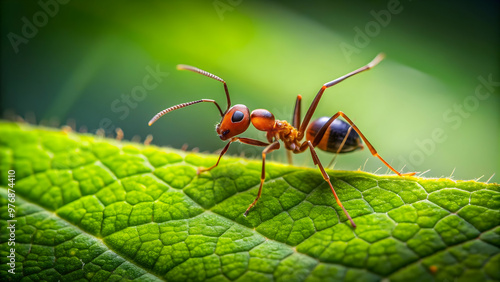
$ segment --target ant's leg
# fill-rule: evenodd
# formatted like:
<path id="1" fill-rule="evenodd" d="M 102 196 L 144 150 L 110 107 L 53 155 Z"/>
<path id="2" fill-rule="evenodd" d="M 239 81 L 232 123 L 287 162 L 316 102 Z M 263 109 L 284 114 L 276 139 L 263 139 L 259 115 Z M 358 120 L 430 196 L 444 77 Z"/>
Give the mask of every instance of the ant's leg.
<path id="1" fill-rule="evenodd" d="M 279 141 L 275 141 L 275 142 L 270 144 L 263 150 L 262 155 L 262 169 L 260 185 L 257 196 L 253 203 L 251 203 L 247 209 L 244 214 L 245 218 L 247 216 L 250 210 L 257 202 L 261 196 L 262 189 L 265 178 L 265 166 L 266 154 L 267 154 L 275 150 L 280 148 L 280 144 Z"/>
<path id="2" fill-rule="evenodd" d="M 341 207 L 344 213 L 351 223 L 354 228 L 356 228 L 356 225 L 347 211 L 342 204 L 335 191 L 331 183 L 329 175 L 325 172 L 324 168 L 319 159 L 319 158 L 316 153 L 313 144 L 309 141 L 307 141 L 302 144 L 301 149 L 303 151 L 305 151 L 308 147 L 310 150 L 313 160 L 314 164 L 318 166 L 321 172 L 324 179 L 329 185 L 338 205 Z"/>
<path id="3" fill-rule="evenodd" d="M 254 139 L 242 137 L 235 137 L 232 139 L 238 139 L 235 141 L 238 141 L 245 144 L 256 146 L 266 147 L 267 146 L 271 144 L 267 143 Z"/>
<path id="4" fill-rule="evenodd" d="M 300 95 L 297 96 L 297 97 L 295 106 L 292 118 L 292 126 L 296 128 L 297 130 L 300 126 L 301 106 L 301 104 L 302 96 Z"/>
<path id="5" fill-rule="evenodd" d="M 339 154 L 345 144 L 346 141 L 352 129 L 352 127 L 349 127 L 349 128 L 346 135 L 340 145 L 337 151 L 331 161 L 327 167 L 329 167 L 330 168 Z"/>
<path id="6" fill-rule="evenodd" d="M 292 126 L 296 128 L 297 130 L 300 126 L 301 106 L 302 95 L 297 95 L 297 97 L 293 114 L 292 119 Z M 287 150 L 287 156 L 288 162 L 291 166 L 293 163 L 293 159 L 292 152 L 289 150 Z"/>
<path id="7" fill-rule="evenodd" d="M 306 130 L 306 129 L 323 94 L 326 89 L 335 85 L 354 75 L 370 69 L 377 65 L 385 56 L 383 53 L 380 53 L 368 64 L 358 69 L 336 79 L 332 81 L 325 83 L 319 91 L 313 101 L 308 110 L 300 127 L 298 136 L 298 140 L 302 139 Z"/>
<path id="8" fill-rule="evenodd" d="M 325 133 L 327 129 L 334 120 L 340 116 L 342 116 L 351 126 L 359 135 L 363 140 L 369 149 L 372 155 L 378 158 L 391 170 L 395 173 L 400 176 L 411 176 L 416 174 L 415 172 L 409 173 L 401 173 L 396 170 L 390 165 L 379 155 L 375 149 L 371 144 L 352 121 L 343 112 L 339 111 L 339 112 L 332 116 L 323 126 L 318 132 L 315 138 L 312 143 L 312 146 L 315 147 L 321 140 Z"/>
<path id="9" fill-rule="evenodd" d="M 267 146 L 270 144 L 261 141 L 248 138 L 240 137 L 234 137 L 228 142 L 221 152 L 217 161 L 214 165 L 208 168 L 198 168 L 197 173 L 198 175 L 202 172 L 208 171 L 214 168 L 219 165 L 220 160 L 222 157 L 227 151 L 229 147 L 232 142 L 239 141 L 246 144 L 257 146 Z"/>
<path id="10" fill-rule="evenodd" d="M 199 168 L 197 169 L 197 173 L 198 175 L 203 172 L 208 171 L 214 168 L 219 165 L 220 160 L 222 157 L 227 151 L 231 143 L 235 141 L 236 140 L 231 139 L 222 150 L 216 163 L 212 166 L 208 168 Z"/>

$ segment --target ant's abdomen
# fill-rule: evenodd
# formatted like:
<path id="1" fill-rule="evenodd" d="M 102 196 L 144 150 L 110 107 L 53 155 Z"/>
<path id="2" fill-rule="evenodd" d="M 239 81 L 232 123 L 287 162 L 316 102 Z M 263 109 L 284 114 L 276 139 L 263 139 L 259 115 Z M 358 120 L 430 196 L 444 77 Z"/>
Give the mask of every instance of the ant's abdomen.
<path id="1" fill-rule="evenodd" d="M 346 122 L 336 118 L 329 126 L 321 140 L 317 145 L 318 148 L 324 151 L 335 153 L 345 153 L 354 151 L 363 148 L 362 141 L 357 133 L 354 129 L 348 130 L 352 127 Z M 307 128 L 306 135 L 307 140 L 313 142 L 314 139 L 323 125 L 328 122 L 329 118 L 327 117 L 321 117 L 312 122 Z M 344 139 L 346 139 L 344 144 L 342 145 Z"/>

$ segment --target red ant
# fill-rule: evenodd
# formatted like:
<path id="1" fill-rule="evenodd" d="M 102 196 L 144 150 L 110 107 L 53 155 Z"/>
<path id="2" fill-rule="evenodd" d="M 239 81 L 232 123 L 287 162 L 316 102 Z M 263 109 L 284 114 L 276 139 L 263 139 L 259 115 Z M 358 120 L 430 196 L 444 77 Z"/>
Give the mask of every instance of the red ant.
<path id="1" fill-rule="evenodd" d="M 214 103 L 219 111 L 222 118 L 220 123 L 216 127 L 216 131 L 222 141 L 230 140 L 222 150 L 216 163 L 208 168 L 198 169 L 198 173 L 211 170 L 217 166 L 221 158 L 227 151 L 231 143 L 237 141 L 246 144 L 265 147 L 262 153 L 262 171 L 260 181 L 260 185 L 256 199 L 250 204 L 244 214 L 245 217 L 260 198 L 265 177 L 265 162 L 267 154 L 280 148 L 281 140 L 291 157 L 291 152 L 295 154 L 310 150 L 314 164 L 318 166 L 324 179 L 328 183 L 337 203 L 342 209 L 354 228 L 355 224 L 337 196 L 328 176 L 315 151 L 315 147 L 325 151 L 341 153 L 350 152 L 362 148 L 361 138 L 369 149 L 373 156 L 377 157 L 391 170 L 400 176 L 410 176 L 416 173 L 407 173 L 403 174 L 397 171 L 382 158 L 353 122 L 343 112 L 339 111 L 330 118 L 325 117 L 317 119 L 309 125 L 312 116 L 325 90 L 330 87 L 356 74 L 370 69 L 376 65 L 384 58 L 384 54 L 379 54 L 368 64 L 352 72 L 324 84 L 319 91 L 308 110 L 302 122 L 300 121 L 301 103 L 302 96 L 298 95 L 296 100 L 292 123 L 282 120 L 276 120 L 270 111 L 263 109 L 258 109 L 251 112 L 245 105 L 239 104 L 230 107 L 231 103 L 226 82 L 219 77 L 203 70 L 187 65 L 178 65 L 176 69 L 195 72 L 219 81 L 223 83 L 227 101 L 227 109 L 223 112 L 215 100 L 205 99 L 184 103 L 170 107 L 156 114 L 149 122 L 150 126 L 162 116 L 171 111 L 202 102 Z M 246 131 L 251 122 L 257 130 L 265 131 L 268 143 L 253 139 L 237 136 Z M 337 120 L 341 115 L 349 124 L 341 120 Z M 351 127 L 356 131 L 350 135 Z M 305 137 L 306 141 L 300 141 Z"/>

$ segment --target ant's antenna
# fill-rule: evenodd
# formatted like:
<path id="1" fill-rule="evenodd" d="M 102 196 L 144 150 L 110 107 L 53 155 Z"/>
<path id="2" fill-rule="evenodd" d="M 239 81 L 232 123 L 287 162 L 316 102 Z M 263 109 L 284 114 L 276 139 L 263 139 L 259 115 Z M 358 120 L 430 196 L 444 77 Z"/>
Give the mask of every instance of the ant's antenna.
<path id="1" fill-rule="evenodd" d="M 202 102 L 210 102 L 214 103 L 217 107 L 221 115 L 222 118 L 224 115 L 220 107 L 216 102 L 215 100 L 207 99 L 203 99 L 195 101 L 180 104 L 170 107 L 156 114 L 148 123 L 149 127 L 161 117 L 171 111 L 189 106 L 195 104 Z"/>
<path id="2" fill-rule="evenodd" d="M 203 99 L 195 101 L 179 104 L 166 109 L 162 111 L 157 114 L 149 121 L 148 125 L 151 126 L 155 122 L 161 117 L 171 111 L 189 106 L 195 104 L 202 102 L 209 102 L 214 103 L 217 107 L 222 118 L 230 107 L 231 103 L 229 94 L 226 82 L 221 78 L 215 75 L 195 67 L 187 65 L 180 64 L 176 66 L 178 70 L 188 70 L 197 73 L 201 74 L 208 77 L 219 81 L 223 83 L 227 101 L 227 109 L 223 112 L 220 107 L 215 100 L 207 99 Z"/>
<path id="3" fill-rule="evenodd" d="M 224 112 L 225 114 L 230 107 L 231 104 L 230 99 L 230 98 L 226 82 L 221 78 L 215 75 L 208 72 L 192 66 L 180 64 L 176 66 L 178 70 L 188 70 L 193 72 L 198 73 L 221 82 L 224 84 L 224 88 L 227 100 L 227 107 Z"/>

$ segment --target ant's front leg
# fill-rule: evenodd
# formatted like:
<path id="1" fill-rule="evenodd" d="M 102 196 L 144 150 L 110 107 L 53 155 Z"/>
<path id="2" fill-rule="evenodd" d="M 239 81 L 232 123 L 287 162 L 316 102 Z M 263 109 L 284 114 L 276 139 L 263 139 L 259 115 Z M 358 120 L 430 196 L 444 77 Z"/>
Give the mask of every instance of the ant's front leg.
<path id="1" fill-rule="evenodd" d="M 265 166 L 266 154 L 267 154 L 275 150 L 280 148 L 280 144 L 279 141 L 275 141 L 267 146 L 263 151 L 262 154 L 262 170 L 261 174 L 260 185 L 256 199 L 251 203 L 247 209 L 244 214 L 245 218 L 247 216 L 250 210 L 258 201 L 261 196 L 262 189 L 265 179 Z"/>
<path id="2" fill-rule="evenodd" d="M 208 168 L 199 168 L 197 169 L 197 173 L 198 175 L 203 172 L 208 171 L 216 167 L 219 163 L 222 157 L 227 151 L 229 147 L 232 142 L 238 141 L 242 143 L 257 146 L 267 146 L 270 144 L 257 140 L 248 138 L 240 137 L 232 137 L 226 145 L 222 150 L 216 163 L 212 166 Z"/>
<path id="3" fill-rule="evenodd" d="M 226 145 L 222 150 L 216 163 L 212 166 L 208 168 L 203 168 L 199 167 L 197 170 L 197 173 L 198 175 L 203 172 L 208 171 L 214 168 L 219 165 L 220 160 L 222 157 L 227 151 L 231 143 L 235 141 L 233 137 Z"/>

